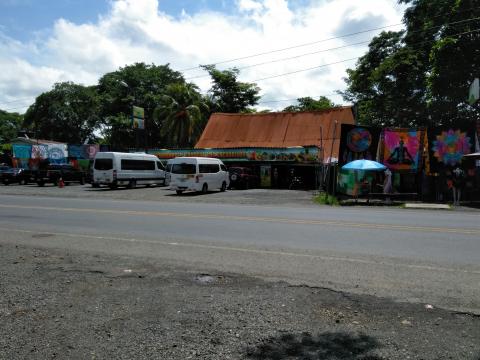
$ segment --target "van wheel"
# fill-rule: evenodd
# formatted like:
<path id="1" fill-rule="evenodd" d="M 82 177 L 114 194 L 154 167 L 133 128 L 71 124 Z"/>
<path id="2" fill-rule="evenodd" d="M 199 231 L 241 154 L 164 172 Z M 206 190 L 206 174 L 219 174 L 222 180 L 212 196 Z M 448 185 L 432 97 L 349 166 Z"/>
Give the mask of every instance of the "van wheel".
<path id="1" fill-rule="evenodd" d="M 129 189 L 133 189 L 136 188 L 136 180 L 130 180 L 128 187 Z"/>
<path id="2" fill-rule="evenodd" d="M 111 183 L 109 186 L 111 190 L 113 190 L 117 188 L 117 184 L 115 183 Z"/>
<path id="3" fill-rule="evenodd" d="M 203 184 L 202 189 L 202 194 L 207 194 L 208 190 L 208 186 L 205 182 L 205 184 Z"/>
<path id="4" fill-rule="evenodd" d="M 183 190 L 176 190 L 176 194 L 179 195 L 181 195 L 183 192 Z"/>
<path id="5" fill-rule="evenodd" d="M 86 178 L 82 177 L 80 179 L 80 185 L 84 185 L 85 183 L 85 179 Z"/>
<path id="6" fill-rule="evenodd" d="M 93 183 L 90 185 L 94 188 L 98 188 L 101 186 L 97 183 Z"/>
<path id="7" fill-rule="evenodd" d="M 37 186 L 43 187 L 44 186 L 44 182 L 40 181 L 36 183 L 39 185 Z"/>
<path id="8" fill-rule="evenodd" d="M 220 191 L 223 192 L 225 192 L 227 187 L 225 180 L 222 184 Z"/>

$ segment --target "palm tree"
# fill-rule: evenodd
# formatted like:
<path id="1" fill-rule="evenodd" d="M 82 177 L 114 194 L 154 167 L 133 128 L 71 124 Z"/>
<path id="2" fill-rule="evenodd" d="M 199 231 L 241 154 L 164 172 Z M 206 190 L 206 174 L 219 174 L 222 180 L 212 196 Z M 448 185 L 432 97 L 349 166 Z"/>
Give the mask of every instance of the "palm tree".
<path id="1" fill-rule="evenodd" d="M 163 94 L 161 95 L 160 100 L 153 113 L 153 118 L 160 126 L 160 135 L 165 139 L 167 144 L 179 147 L 188 147 L 192 146 L 202 131 L 205 124 L 205 118 L 202 112 L 204 110 L 208 111 L 208 107 L 204 101 L 196 85 L 189 83 L 175 83 L 167 86 Z"/>

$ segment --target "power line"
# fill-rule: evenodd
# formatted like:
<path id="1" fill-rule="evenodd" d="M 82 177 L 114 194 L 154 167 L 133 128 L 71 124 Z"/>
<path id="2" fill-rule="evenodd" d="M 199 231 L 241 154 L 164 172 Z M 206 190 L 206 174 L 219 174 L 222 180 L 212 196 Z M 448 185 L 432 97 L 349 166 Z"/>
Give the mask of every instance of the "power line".
<path id="1" fill-rule="evenodd" d="M 347 34 L 335 37 L 328 38 L 311 42 L 284 48 L 269 51 L 250 55 L 232 59 L 228 60 L 220 61 L 210 65 L 218 65 L 227 63 L 265 55 L 275 53 L 308 46 L 337 39 L 349 37 L 361 34 L 375 31 L 383 29 L 398 26 L 403 24 L 401 23 L 396 24 L 384 26 Z M 177 70 L 181 72 L 188 71 L 201 68 L 200 66 L 193 67 L 179 70 Z"/>
<path id="2" fill-rule="evenodd" d="M 336 62 L 308 68 L 290 72 L 271 76 L 259 79 L 253 80 L 252 81 L 252 82 L 256 82 L 274 78 L 285 76 L 298 73 L 316 69 L 341 63 L 359 59 L 361 56 L 357 57 L 343 60 Z M 471 31 L 450 35 L 448 36 L 452 37 L 455 37 L 472 33 L 479 32 L 480 28 Z M 417 45 L 425 43 L 435 42 L 437 40 L 432 40 L 434 41 L 427 41 L 416 43 L 410 45 Z"/>
<path id="3" fill-rule="evenodd" d="M 22 109 L 29 106 L 30 105 L 25 105 L 25 106 L 13 108 L 1 109 L 0 110 L 7 111 Z"/>
<path id="4" fill-rule="evenodd" d="M 269 100 L 257 102 L 259 103 L 257 104 L 273 103 L 285 102 L 296 101 L 299 99 L 297 98 L 293 98 L 295 99 L 289 99 L 273 100 Z M 307 97 L 314 98 L 318 97 L 318 98 L 322 97 L 326 97 L 338 95 L 336 92 L 328 94 L 313 96 L 301 96 L 303 97 Z"/>
<path id="5" fill-rule="evenodd" d="M 219 61 L 210 65 L 218 65 L 227 63 L 265 55 L 289 50 L 312 45 L 333 40 L 340 39 L 353 36 L 375 31 L 402 25 L 404 23 L 398 23 L 396 24 L 388 25 L 381 27 L 373 28 L 338 36 L 315 41 L 284 48 L 269 51 L 245 56 L 227 60 Z M 441 28 L 445 26 L 452 25 L 475 20 L 479 19 L 478 16 L 477 18 L 467 19 L 461 20 L 454 22 L 432 27 L 429 29 Z M 196 66 L 179 70 L 179 72 L 183 72 L 198 69 L 202 66 Z M 470 12 L 474 10 L 480 9 L 480 7 L 475 7 L 458 12 L 459 13 Z M 426 30 L 424 29 L 410 32 L 411 33 L 422 32 Z M 438 15 L 431 18 L 441 17 L 443 15 Z"/>
<path id="6" fill-rule="evenodd" d="M 3 102 L 4 103 L 0 103 L 0 105 L 2 105 L 18 102 L 29 100 L 33 99 L 31 98 L 33 97 L 29 97 L 27 98 L 20 98 L 15 100 Z"/>
<path id="7" fill-rule="evenodd" d="M 281 77 L 285 76 L 302 72 L 308 71 L 338 64 L 343 63 L 350 61 L 356 60 L 360 57 L 353 57 L 355 58 L 346 59 L 331 63 L 324 64 L 317 66 L 304 69 L 302 69 L 290 72 L 271 76 L 263 78 L 252 80 L 252 82 L 256 82 L 274 78 Z"/>
<path id="8" fill-rule="evenodd" d="M 370 40 L 354 43 L 341 46 L 302 54 L 296 56 L 278 59 L 264 62 L 240 67 L 237 69 L 240 70 L 250 68 L 263 65 L 285 61 L 296 59 L 302 57 L 330 51 L 336 50 L 368 43 L 372 40 Z M 439 29 L 445 26 L 454 25 L 458 25 L 458 24 L 472 21 L 479 20 L 480 17 L 475 17 L 477 18 L 466 19 L 446 24 L 439 26 L 431 27 L 427 30 Z M 204 75 L 200 75 L 186 78 L 185 80 L 189 80 L 206 77 L 210 75 L 206 74 Z M 415 31 L 410 33 L 420 32 L 425 30 Z"/>

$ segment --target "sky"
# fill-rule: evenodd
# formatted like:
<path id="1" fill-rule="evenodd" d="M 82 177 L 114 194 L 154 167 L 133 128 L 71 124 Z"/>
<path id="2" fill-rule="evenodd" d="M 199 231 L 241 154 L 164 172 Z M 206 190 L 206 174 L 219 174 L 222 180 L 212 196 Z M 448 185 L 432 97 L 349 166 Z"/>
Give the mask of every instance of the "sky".
<path id="1" fill-rule="evenodd" d="M 211 81 L 204 71 L 197 67 L 201 64 L 216 64 L 219 69 L 240 68 L 239 81 L 256 83 L 260 88 L 262 97 L 257 108 L 279 110 L 294 103 L 297 98 L 327 96 L 338 104 L 344 103 L 336 91 L 345 89 L 346 68 L 354 68 L 357 59 L 367 51 L 369 41 L 382 30 L 400 30 L 404 7 L 393 0 L 67 0 L 0 0 L 0 110 L 23 113 L 41 93 L 50 90 L 56 82 L 70 81 L 85 85 L 94 85 L 102 75 L 136 62 L 160 65 L 169 63 L 172 69 L 182 72 L 187 81 L 196 83 L 204 93 L 211 87 Z"/>

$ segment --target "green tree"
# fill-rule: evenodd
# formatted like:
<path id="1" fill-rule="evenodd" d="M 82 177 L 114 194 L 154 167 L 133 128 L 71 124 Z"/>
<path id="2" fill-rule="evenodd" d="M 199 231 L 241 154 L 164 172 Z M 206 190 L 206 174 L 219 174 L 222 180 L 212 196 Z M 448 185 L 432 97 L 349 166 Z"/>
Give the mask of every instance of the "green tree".
<path id="1" fill-rule="evenodd" d="M 17 137 L 18 130 L 20 131 L 23 121 L 23 116 L 17 113 L 11 113 L 1 110 L 0 111 L 0 144 L 7 143 L 13 139 Z"/>
<path id="2" fill-rule="evenodd" d="M 206 123 L 207 118 L 204 114 L 208 111 L 208 107 L 199 91 L 198 87 L 194 84 L 177 83 L 168 85 L 161 97 L 159 105 L 155 109 L 153 115 L 156 122 L 162 124 L 160 134 L 166 141 L 167 146 L 180 147 L 188 147 L 193 146 L 203 130 Z"/>
<path id="3" fill-rule="evenodd" d="M 332 108 L 336 106 L 331 100 L 324 96 L 322 96 L 317 100 L 310 97 L 303 97 L 297 99 L 298 105 L 291 105 L 287 107 L 282 111 L 287 112 L 294 112 L 307 111 L 324 110 Z"/>
<path id="4" fill-rule="evenodd" d="M 254 83 L 247 83 L 238 81 L 239 70 L 235 68 L 227 70 L 219 70 L 213 65 L 204 65 L 201 67 L 208 72 L 212 79 L 213 84 L 209 92 L 210 100 L 212 105 L 211 108 L 212 112 L 236 113 L 247 112 L 251 112 L 254 110 L 251 107 L 256 105 L 261 96 L 259 96 L 260 88 Z"/>
<path id="5" fill-rule="evenodd" d="M 132 128 L 131 118 L 133 105 L 143 107 L 145 111 L 145 137 L 143 142 L 148 142 L 148 146 L 159 146 L 162 142 L 160 131 L 162 124 L 153 119 L 153 112 L 161 99 L 161 95 L 169 84 L 185 82 L 181 73 L 171 70 L 168 64 L 159 66 L 142 63 L 135 63 L 106 74 L 100 78 L 98 88 L 102 103 L 103 132 L 106 142 L 110 143 L 114 148 L 126 148 L 135 146 L 135 132 Z"/>
<path id="6" fill-rule="evenodd" d="M 88 87 L 70 82 L 56 83 L 52 90 L 44 93 L 37 97 L 34 104 L 30 106 L 25 115 L 24 121 L 24 125 L 32 129 L 36 137 L 45 139 L 70 143 L 83 143 L 87 140 L 91 141 L 95 139 L 94 131 L 100 128 L 100 101 L 97 93 L 95 87 Z"/>
<path id="7" fill-rule="evenodd" d="M 384 32 L 371 41 L 368 52 L 357 61 L 356 68 L 347 71 L 347 90 L 343 93 L 344 99 L 357 104 L 359 123 L 386 126 L 430 126 L 471 124 L 476 115 L 475 111 L 467 104 L 468 87 L 474 77 L 479 75 L 478 65 L 480 58 L 478 49 L 480 45 L 479 21 L 480 9 L 476 1 L 470 0 L 399 0 L 409 6 L 404 14 L 405 32 Z"/>

